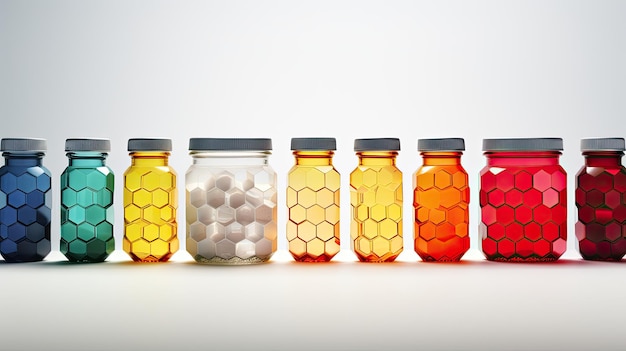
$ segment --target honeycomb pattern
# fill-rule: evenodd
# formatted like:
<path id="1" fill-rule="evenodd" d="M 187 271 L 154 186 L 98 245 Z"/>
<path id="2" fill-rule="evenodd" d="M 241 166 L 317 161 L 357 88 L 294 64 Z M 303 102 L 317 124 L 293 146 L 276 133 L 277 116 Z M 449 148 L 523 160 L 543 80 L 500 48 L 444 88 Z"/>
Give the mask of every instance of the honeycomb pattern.
<path id="1" fill-rule="evenodd" d="M 60 177 L 61 187 L 61 230 L 60 251 L 72 262 L 102 262 L 112 253 L 115 247 L 113 228 L 113 209 L 114 173 L 106 166 L 91 168 L 69 166 Z"/>
<path id="2" fill-rule="evenodd" d="M 141 167 L 131 166 L 124 175 L 124 207 L 125 233 L 123 241 L 123 248 L 135 262 L 166 262 L 179 248 L 176 215 L 178 203 L 175 172 L 169 166 L 153 167 Z"/>
<path id="3" fill-rule="evenodd" d="M 403 202 L 402 185 L 402 172 L 394 166 L 365 166 L 359 165 L 350 175 L 350 187 L 352 220 L 351 225 L 351 247 L 361 262 L 390 262 L 396 259 L 403 249 L 402 224 L 402 206 Z"/>
<path id="4" fill-rule="evenodd" d="M 187 250 L 197 262 L 217 264 L 247 264 L 268 261 L 277 248 L 276 211 L 276 173 L 268 166 L 226 168 L 206 167 L 195 165 L 186 173 L 186 211 L 187 229 L 186 244 Z"/>
<path id="5" fill-rule="evenodd" d="M 567 227 L 567 206 L 566 173 L 559 165 L 540 167 L 486 167 L 481 173 L 480 199 L 482 221 L 478 228 L 482 243 L 482 249 L 487 259 L 499 261 L 552 261 L 557 259 L 566 251 Z"/>
<path id="6" fill-rule="evenodd" d="M 577 186 L 575 195 L 578 212 L 578 220 L 575 226 L 578 250 L 584 259 L 593 260 L 621 260 L 626 253 L 626 171 L 623 167 L 607 169 L 599 167 L 583 168 L 576 176 Z"/>
<path id="7" fill-rule="evenodd" d="M 288 174 L 287 203 L 289 214 L 286 231 L 289 244 L 289 250 L 295 260 L 308 262 L 329 261 L 340 251 L 340 174 L 331 166 L 294 166 Z"/>
<path id="8" fill-rule="evenodd" d="M 469 220 L 469 196 L 468 175 L 460 165 L 452 165 L 448 166 L 423 166 L 414 174 L 414 208 L 415 212 L 414 235 L 414 249 L 424 261 L 459 261 L 469 248 L 468 224 Z"/>
<path id="9" fill-rule="evenodd" d="M 46 168 L 34 165 L 25 167 L 15 166 L 3 166 L 0 171 L 0 253 L 7 262 L 27 262 L 43 260 L 51 251 L 50 233 L 51 213 L 51 180 L 50 173 Z"/>

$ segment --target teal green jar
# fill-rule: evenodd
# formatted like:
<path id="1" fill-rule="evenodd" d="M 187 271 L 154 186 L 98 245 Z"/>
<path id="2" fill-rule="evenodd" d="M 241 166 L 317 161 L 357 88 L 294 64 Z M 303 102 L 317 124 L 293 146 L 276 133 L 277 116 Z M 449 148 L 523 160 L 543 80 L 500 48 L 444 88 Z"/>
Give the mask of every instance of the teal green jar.
<path id="1" fill-rule="evenodd" d="M 66 139 L 65 149 L 69 164 L 60 177 L 61 187 L 61 230 L 60 251 L 72 262 L 102 262 L 114 251 L 115 245 L 113 231 L 113 209 L 114 175 L 112 171 L 105 163 L 107 157 L 110 150 L 110 139 Z"/>

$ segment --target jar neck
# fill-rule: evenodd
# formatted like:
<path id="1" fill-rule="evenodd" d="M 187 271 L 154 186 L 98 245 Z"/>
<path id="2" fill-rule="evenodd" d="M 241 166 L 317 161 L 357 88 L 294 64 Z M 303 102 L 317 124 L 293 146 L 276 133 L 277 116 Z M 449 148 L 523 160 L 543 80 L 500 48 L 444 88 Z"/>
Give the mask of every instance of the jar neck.
<path id="1" fill-rule="evenodd" d="M 190 154 L 192 156 L 194 165 L 211 166 L 259 166 L 268 165 L 268 158 L 271 153 L 268 151 L 217 151 L 205 152 L 191 151 Z"/>
<path id="2" fill-rule="evenodd" d="M 149 167 L 168 166 L 169 160 L 170 152 L 152 151 L 136 151 L 134 152 L 130 152 L 129 154 L 131 158 L 131 165 L 141 167 Z"/>
<path id="3" fill-rule="evenodd" d="M 423 166 L 441 166 L 460 165 L 461 161 L 462 152 L 432 152 L 421 152 L 421 156 L 423 157 Z"/>
<path id="4" fill-rule="evenodd" d="M 105 165 L 105 160 L 108 155 L 107 153 L 97 152 L 69 152 L 65 155 L 69 158 L 69 166 L 76 167 L 101 167 Z"/>
<path id="5" fill-rule="evenodd" d="M 588 167 L 599 167 L 614 168 L 618 168 L 622 166 L 622 158 L 625 153 L 618 151 L 595 151 L 593 152 L 583 152 L 583 156 L 585 157 L 585 165 Z"/>
<path id="6" fill-rule="evenodd" d="M 5 165 L 8 166 L 30 167 L 37 166 L 42 166 L 43 157 L 46 154 L 42 153 L 23 153 L 5 152 L 2 154 L 5 159 Z"/>
<path id="7" fill-rule="evenodd" d="M 332 159 L 334 152 L 329 150 L 327 151 L 294 151 L 293 154 L 295 157 L 295 161 L 296 165 L 301 166 L 332 166 Z"/>
<path id="8" fill-rule="evenodd" d="M 359 158 L 359 165 L 366 166 L 395 166 L 396 162 L 396 158 L 399 152 L 393 151 L 364 151 L 362 152 L 357 152 L 356 154 Z"/>
<path id="9" fill-rule="evenodd" d="M 503 152 L 500 151 L 496 152 L 485 152 L 484 154 L 487 158 L 487 166 L 506 167 L 526 167 L 555 166 L 559 166 L 559 158 L 562 152 L 556 151 L 527 151 Z"/>

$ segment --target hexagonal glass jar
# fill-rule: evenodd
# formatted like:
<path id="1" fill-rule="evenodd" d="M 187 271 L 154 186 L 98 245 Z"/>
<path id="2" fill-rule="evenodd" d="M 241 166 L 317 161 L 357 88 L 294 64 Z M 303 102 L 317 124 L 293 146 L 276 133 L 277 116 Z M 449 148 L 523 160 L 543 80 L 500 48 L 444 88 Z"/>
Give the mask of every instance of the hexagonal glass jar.
<path id="1" fill-rule="evenodd" d="M 290 252 L 296 261 L 303 262 L 328 262 L 340 251 L 340 175 L 333 165 L 332 158 L 336 149 L 336 138 L 291 138 L 291 148 L 295 157 L 295 164 L 288 173 L 287 199 L 288 217 L 286 232 Z"/>
<path id="2" fill-rule="evenodd" d="M 231 265 L 261 263 L 270 259 L 277 247 L 277 230 L 276 226 L 277 208 L 276 174 L 269 164 L 268 160 L 272 147 L 271 139 L 259 138 L 191 138 L 189 148 L 193 163 L 186 172 L 186 248 L 196 261 L 202 263 Z"/>
<path id="3" fill-rule="evenodd" d="M 403 190 L 402 185 L 402 173 L 396 166 L 396 158 L 400 149 L 400 141 L 396 138 L 375 138 L 373 139 L 355 139 L 354 149 L 359 159 L 359 164 L 350 175 L 350 197 L 352 217 L 350 230 L 351 236 L 351 247 L 361 262 L 393 262 L 403 250 L 402 221 Z"/>
<path id="4" fill-rule="evenodd" d="M 567 229 L 567 184 L 566 173 L 559 163 L 563 143 L 561 138 L 519 138 L 517 139 L 483 139 L 483 150 L 487 160 L 487 164 L 480 173 L 480 190 L 481 222 L 479 226 L 480 246 L 487 259 L 497 261 L 555 261 L 566 251 Z"/>
<path id="5" fill-rule="evenodd" d="M 176 216 L 178 203 L 177 174 L 169 164 L 169 157 L 172 146 L 171 139 L 149 138 L 134 138 L 128 140 L 128 149 L 131 159 L 131 166 L 124 172 L 124 230 L 123 249 L 135 262 L 167 262 L 179 248 L 178 229 Z"/>
<path id="6" fill-rule="evenodd" d="M 581 150 L 586 162 L 576 175 L 576 190 L 575 194 L 578 218 L 575 228 L 577 249 L 585 260 L 620 261 L 626 253 L 626 169 L 622 164 L 621 160 L 624 154 L 625 143 L 623 138 L 594 138 L 581 140 Z"/>
<path id="7" fill-rule="evenodd" d="M 459 261 L 470 247 L 468 228 L 469 220 L 469 201 L 470 191 L 467 173 L 461 164 L 461 157 L 465 147 L 464 138 L 445 138 L 441 139 L 418 139 L 418 150 L 423 158 L 423 164 L 413 175 L 414 232 L 414 249 L 423 261 Z"/>
<path id="8" fill-rule="evenodd" d="M 61 192 L 61 226 L 60 251 L 72 262 L 102 262 L 114 251 L 115 245 L 113 228 L 114 218 L 113 196 L 114 190 L 114 175 L 112 171 L 105 163 L 110 147 L 110 139 L 71 138 L 66 140 L 65 148 L 69 163 L 60 178 Z"/>
<path id="9" fill-rule="evenodd" d="M 42 260 L 51 252 L 50 231 L 52 196 L 50 191 L 51 185 L 51 175 L 48 169 L 44 167 L 42 162 L 46 149 L 46 140 L 42 139 L 22 138 L 3 138 L 0 143 L 0 148 L 6 163 L 0 169 L 0 253 L 7 262 L 29 262 Z"/>

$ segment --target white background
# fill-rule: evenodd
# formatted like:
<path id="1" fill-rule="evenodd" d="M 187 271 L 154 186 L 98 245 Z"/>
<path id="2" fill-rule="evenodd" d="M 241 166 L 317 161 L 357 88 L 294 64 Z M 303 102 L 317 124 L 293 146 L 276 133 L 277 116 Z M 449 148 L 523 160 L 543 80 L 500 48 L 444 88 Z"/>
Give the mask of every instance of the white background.
<path id="1" fill-rule="evenodd" d="M 591 136 L 626 136 L 626 1 L 24 1 L 0 1 L 0 137 L 47 137 L 49 150 L 44 162 L 53 173 L 53 252 L 44 263 L 18 265 L 0 264 L 0 349 L 177 349 L 416 349 L 554 349 L 623 348 L 621 320 L 626 310 L 622 295 L 622 265 L 581 262 L 574 246 L 574 176 L 583 163 L 578 139 Z M 279 176 L 279 250 L 272 264 L 234 269 L 196 266 L 184 249 L 184 174 L 192 159 L 186 154 L 189 137 L 271 137 L 275 145 L 270 161 Z M 569 175 L 569 249 L 562 264 L 512 265 L 484 262 L 477 248 L 478 173 L 484 164 L 480 141 L 486 137 L 534 137 L 563 136 L 566 148 L 561 162 Z M 436 265 L 421 263 L 412 249 L 411 176 L 421 162 L 416 150 L 417 138 L 464 136 L 467 148 L 463 161 L 472 182 L 471 228 L 472 246 L 464 265 Z M 181 250 L 169 265 L 131 265 L 122 250 L 122 175 L 130 161 L 125 148 L 129 137 L 171 136 L 175 144 L 170 163 L 179 172 Z M 292 265 L 286 251 L 284 191 L 286 175 L 294 160 L 288 146 L 293 136 L 335 136 L 339 144 L 334 163 L 342 176 L 342 250 L 334 265 Z M 114 147 L 107 162 L 116 175 L 117 250 L 108 263 L 97 265 L 65 265 L 59 251 L 59 176 L 68 163 L 62 148 L 67 137 L 109 137 Z M 358 265 L 349 248 L 349 174 L 358 162 L 352 148 L 355 137 L 400 137 L 403 146 L 397 164 L 405 175 L 405 250 L 396 265 Z"/>

